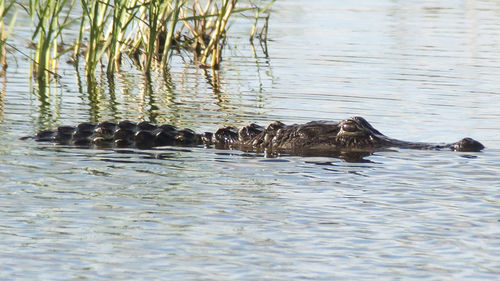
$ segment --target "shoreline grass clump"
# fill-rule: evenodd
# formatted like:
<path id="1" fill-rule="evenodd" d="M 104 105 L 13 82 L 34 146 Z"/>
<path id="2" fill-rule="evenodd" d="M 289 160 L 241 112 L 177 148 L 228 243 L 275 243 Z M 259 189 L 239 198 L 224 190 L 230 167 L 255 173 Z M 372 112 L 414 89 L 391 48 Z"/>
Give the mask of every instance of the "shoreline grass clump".
<path id="1" fill-rule="evenodd" d="M 31 19 L 33 30 L 32 41 L 36 46 L 33 57 L 33 74 L 39 82 L 56 73 L 58 59 L 68 51 L 73 51 L 72 60 L 77 66 L 83 57 L 87 77 L 95 76 L 97 70 L 105 69 L 108 74 L 120 71 L 124 55 L 131 59 L 138 68 L 148 75 L 153 71 L 166 71 L 173 54 L 188 55 L 190 60 L 197 63 L 202 67 L 218 69 L 222 60 L 222 50 L 227 41 L 227 34 L 233 14 L 242 14 L 248 11 L 255 11 L 255 21 L 250 37 L 251 42 L 256 34 L 256 26 L 261 14 L 268 11 L 274 0 L 265 1 L 259 0 L 258 4 L 245 1 L 241 8 L 238 0 L 67 0 L 29 0 L 27 7 L 20 3 Z M 62 49 L 63 33 L 73 29 L 78 29 L 73 42 Z M 3 19 L 6 12 L 2 12 L 0 22 L 1 48 L 4 44 Z M 5 11 L 11 8 L 15 0 L 4 7 L 4 0 L 0 0 L 0 11 Z M 5 57 L 4 49 L 0 48 L 0 58 Z M 261 31 L 260 40 L 264 38 Z"/>

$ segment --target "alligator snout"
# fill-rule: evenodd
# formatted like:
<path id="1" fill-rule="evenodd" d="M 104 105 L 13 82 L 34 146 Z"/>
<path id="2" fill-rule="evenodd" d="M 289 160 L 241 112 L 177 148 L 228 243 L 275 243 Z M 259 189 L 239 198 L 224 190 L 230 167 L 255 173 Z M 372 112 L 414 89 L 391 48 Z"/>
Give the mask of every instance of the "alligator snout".
<path id="1" fill-rule="evenodd" d="M 478 152 L 484 149 L 484 145 L 479 142 L 471 138 L 467 137 L 468 138 L 464 138 L 451 146 L 451 149 L 456 151 L 469 152 Z"/>

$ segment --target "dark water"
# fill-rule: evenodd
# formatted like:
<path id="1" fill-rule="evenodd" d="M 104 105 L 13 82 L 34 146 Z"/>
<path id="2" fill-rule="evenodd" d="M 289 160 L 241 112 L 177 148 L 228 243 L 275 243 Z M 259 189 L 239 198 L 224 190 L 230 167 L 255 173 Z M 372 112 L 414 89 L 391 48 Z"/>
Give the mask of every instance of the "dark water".
<path id="1" fill-rule="evenodd" d="M 60 64 L 61 78 L 42 99 L 30 88 L 28 60 L 19 55 L 10 57 L 7 78 L 3 81 L 0 114 L 0 278 L 6 280 L 161 280 L 288 280 L 295 279 L 344 280 L 407 279 L 422 280 L 495 280 L 500 274 L 500 139 L 499 135 L 500 107 L 500 4 L 487 1 L 365 1 L 347 4 L 343 1 L 288 1 L 275 4 L 270 24 L 269 57 L 257 43 L 254 54 L 247 42 L 247 25 L 234 25 L 221 72 L 203 71 L 176 58 L 168 77 L 153 77 L 150 82 L 131 67 L 111 78 L 97 76 L 98 86 L 89 90 L 84 78 L 70 65 Z M 79 149 L 16 140 L 43 128 L 84 121 L 129 119 L 171 123 L 201 131 L 212 131 L 223 125 L 239 125 L 254 122 L 264 125 L 275 119 L 290 123 L 320 119 L 339 120 L 355 115 L 365 116 L 378 130 L 392 137 L 413 141 L 454 142 L 467 135 L 479 140 L 488 148 L 480 153 L 468 153 L 404 150 L 377 152 L 360 164 L 327 157 L 289 157 L 271 158 L 239 152 L 200 148 L 178 148 L 118 151 Z M 19 26 L 14 38 L 23 46 L 28 27 Z"/>

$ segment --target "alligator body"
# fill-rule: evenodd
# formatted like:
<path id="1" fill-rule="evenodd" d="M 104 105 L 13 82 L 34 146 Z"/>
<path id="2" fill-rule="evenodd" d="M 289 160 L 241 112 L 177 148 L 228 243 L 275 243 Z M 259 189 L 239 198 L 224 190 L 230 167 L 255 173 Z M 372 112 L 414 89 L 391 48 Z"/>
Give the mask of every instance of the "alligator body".
<path id="1" fill-rule="evenodd" d="M 215 133 L 208 133 L 198 134 L 189 129 L 180 129 L 168 124 L 158 126 L 145 121 L 137 123 L 129 121 L 123 121 L 116 123 L 104 121 L 98 124 L 84 122 L 74 126 L 62 126 L 54 130 L 41 131 L 33 138 L 37 141 L 47 141 L 65 145 L 72 145 L 90 147 L 111 147 L 115 148 L 132 147 L 143 149 L 161 146 L 196 146 L 201 145 L 223 149 L 235 149 L 245 151 L 264 152 L 268 155 L 278 155 L 283 154 L 309 156 L 338 156 L 344 153 L 356 153 L 369 154 L 376 151 L 392 148 L 436 150 L 448 150 L 478 152 L 485 148 L 480 142 L 469 138 L 465 138 L 457 142 L 448 144 L 437 144 L 405 141 L 389 138 L 374 128 L 363 117 L 354 117 L 338 122 L 314 121 L 304 124 L 285 125 L 277 120 L 266 127 L 252 124 L 240 128 L 230 127 L 219 128 Z"/>

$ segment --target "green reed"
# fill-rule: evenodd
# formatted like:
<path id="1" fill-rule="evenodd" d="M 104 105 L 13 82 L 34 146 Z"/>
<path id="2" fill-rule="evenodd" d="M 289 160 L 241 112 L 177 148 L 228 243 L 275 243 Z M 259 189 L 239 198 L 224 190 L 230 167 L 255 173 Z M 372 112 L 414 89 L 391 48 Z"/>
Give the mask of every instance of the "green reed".
<path id="1" fill-rule="evenodd" d="M 272 0 L 263 7 L 261 8 L 259 7 L 263 4 L 261 0 L 255 7 L 255 12 L 254 23 L 250 36 L 250 41 L 252 42 L 256 34 L 258 27 L 258 22 L 261 17 L 261 14 L 268 12 L 268 11 L 272 5 L 276 0 Z M 268 29 L 269 17 L 269 13 L 264 17 L 265 21 L 265 22 L 259 33 L 258 38 L 262 41 L 267 41 Z"/>
<path id="2" fill-rule="evenodd" d="M 81 4 L 83 9 L 83 14 L 79 38 L 83 37 L 83 33 L 88 29 L 88 41 L 85 53 L 85 67 L 87 76 L 91 76 L 94 75 L 98 64 L 101 60 L 102 56 L 106 50 L 105 48 L 101 48 L 104 38 L 104 30 L 108 20 L 111 16 L 110 12 L 111 0 L 81 0 Z M 87 23 L 88 27 L 84 24 Z"/>
<path id="3" fill-rule="evenodd" d="M 171 23 L 170 24 L 167 29 L 166 37 L 165 41 L 165 45 L 163 49 L 162 57 L 160 66 L 164 68 L 165 67 L 167 66 L 168 58 L 170 57 L 170 53 L 172 44 L 173 36 L 176 29 L 176 26 L 178 22 L 181 8 L 183 7 L 184 1 L 175 0 L 170 11 L 168 15 L 167 21 Z"/>
<path id="4" fill-rule="evenodd" d="M 13 4 L 16 2 L 12 0 L 12 1 L 6 5 L 5 0 L 0 0 L 0 66 L 1 68 L 0 73 L 0 77 L 4 75 L 7 66 L 6 63 L 6 42 L 8 37 L 11 32 L 15 22 L 16 18 L 17 12 L 14 12 L 9 23 L 7 31 L 5 27 L 4 19 L 13 6 Z"/>
<path id="5" fill-rule="evenodd" d="M 107 73 L 112 73 L 119 70 L 122 57 L 122 51 L 124 39 L 129 26 L 133 21 L 136 16 L 138 9 L 133 8 L 137 5 L 137 0 L 114 0 L 113 15 L 110 33 L 105 37 L 109 39 L 105 41 L 109 44 L 104 47 L 107 51 L 108 61 Z"/>
<path id="6" fill-rule="evenodd" d="M 100 55 L 95 56 L 95 60 L 89 60 L 90 54 L 102 54 L 107 53 L 108 73 L 119 70 L 122 54 L 127 53 L 145 73 L 149 73 L 154 69 L 166 69 L 174 51 L 182 51 L 189 52 L 193 55 L 193 59 L 203 66 L 217 68 L 221 62 L 223 46 L 225 42 L 228 23 L 231 15 L 249 10 L 256 10 L 260 13 L 266 12 L 275 0 L 270 0 L 262 9 L 258 6 L 236 9 L 237 0 L 211 0 L 203 1 L 203 9 L 199 0 L 151 0 L 147 2 L 142 2 L 135 0 L 116 0 L 112 3 L 108 0 L 99 4 L 94 4 L 94 7 L 102 7 L 93 10 L 84 9 L 85 13 L 89 19 L 90 24 L 86 57 L 87 69 L 95 69 L 95 62 L 102 60 Z M 111 32 L 103 32 L 102 25 L 96 24 L 102 28 L 94 28 L 91 19 L 102 18 L 102 24 L 112 25 Z M 91 6 L 89 2 L 96 0 L 80 0 L 87 6 Z M 100 17 L 91 15 L 100 11 Z M 106 12 L 113 16 L 105 16 Z M 100 46 L 94 43 L 101 42 Z M 95 34 L 93 30 L 99 30 Z"/>
<path id="7" fill-rule="evenodd" d="M 250 38 L 254 36 L 259 15 L 266 11 L 275 0 L 268 0 L 264 8 L 260 8 L 261 2 L 257 5 L 240 7 L 237 0 L 81 0 L 30 0 L 27 8 L 21 5 L 30 15 L 33 27 L 32 41 L 36 46 L 34 54 L 34 73 L 39 81 L 49 73 L 56 73 L 57 59 L 69 49 L 73 50 L 73 58 L 76 64 L 83 55 L 87 77 L 94 76 L 100 66 L 104 66 L 108 75 L 119 71 L 125 54 L 143 71 L 148 74 L 155 70 L 166 70 L 173 54 L 177 52 L 181 55 L 190 54 L 193 60 L 205 67 L 219 68 L 222 57 L 222 50 L 226 41 L 229 22 L 233 15 L 251 10 L 256 12 L 254 27 Z M 0 58 L 5 57 L 5 39 L 8 32 L 4 32 L 3 18 L 8 10 L 12 7 L 16 0 L 6 4 L 4 0 L 0 0 Z M 78 34 L 69 48 L 65 49 L 61 48 L 63 31 L 74 29 L 75 22 L 79 22 Z M 75 15 L 73 11 L 81 9 L 82 15 Z M 80 9 L 74 9 L 75 5 L 80 5 Z"/>
<path id="8" fill-rule="evenodd" d="M 220 63 L 222 47 L 221 39 L 225 34 L 227 22 L 234 8 L 237 1 L 235 0 L 223 0 L 221 8 L 218 12 L 215 27 L 212 32 L 210 40 L 202 54 L 200 62 L 205 64 L 209 56 L 211 56 L 211 61 L 210 66 L 217 69 Z"/>
<path id="9" fill-rule="evenodd" d="M 32 41 L 36 43 L 36 48 L 34 56 L 35 67 L 34 70 L 37 80 L 45 79 L 48 72 L 56 73 L 57 60 L 60 55 L 58 47 L 58 38 L 62 35 L 62 31 L 73 21 L 69 17 L 71 9 L 75 3 L 74 0 L 70 2 L 67 0 L 29 0 L 29 10 L 30 16 L 35 27 L 32 37 Z M 62 10 L 67 5 L 69 8 L 66 14 L 62 14 Z"/>
<path id="10" fill-rule="evenodd" d="M 143 33 L 149 35 L 142 38 L 144 43 L 146 60 L 145 68 L 145 72 L 148 73 L 151 71 L 153 59 L 156 58 L 157 60 L 159 53 L 159 49 L 158 38 L 161 31 L 162 27 L 160 20 L 166 6 L 167 1 L 163 2 L 166 4 L 161 5 L 161 1 L 155 0 L 151 0 L 148 5 L 144 7 L 147 11 L 148 17 L 144 18 L 145 25 L 142 25 L 143 29 Z"/>

